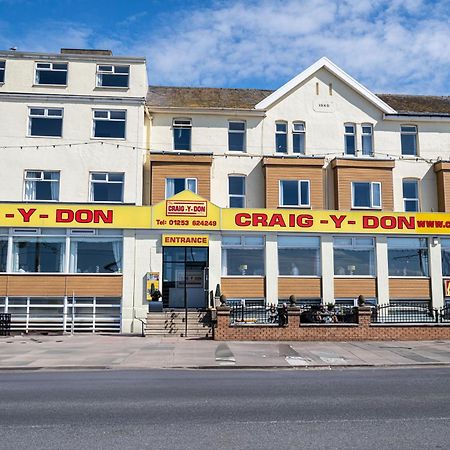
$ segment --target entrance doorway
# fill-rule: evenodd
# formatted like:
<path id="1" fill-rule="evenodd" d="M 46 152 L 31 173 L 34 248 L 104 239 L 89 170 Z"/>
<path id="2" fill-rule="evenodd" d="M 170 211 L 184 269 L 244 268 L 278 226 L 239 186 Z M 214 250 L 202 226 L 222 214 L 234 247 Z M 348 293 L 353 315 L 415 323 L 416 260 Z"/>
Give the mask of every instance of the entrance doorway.
<path id="1" fill-rule="evenodd" d="M 208 280 L 208 247 L 163 247 L 163 281 L 162 298 L 164 307 L 173 308 L 196 309 L 203 309 L 207 307 Z"/>

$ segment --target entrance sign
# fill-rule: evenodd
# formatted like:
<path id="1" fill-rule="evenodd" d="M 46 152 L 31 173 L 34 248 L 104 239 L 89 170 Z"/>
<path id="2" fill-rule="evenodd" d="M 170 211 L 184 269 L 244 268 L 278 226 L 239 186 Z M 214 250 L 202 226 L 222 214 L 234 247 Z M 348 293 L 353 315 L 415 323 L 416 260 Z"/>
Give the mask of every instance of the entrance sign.
<path id="1" fill-rule="evenodd" d="M 209 244 L 209 236 L 205 235 L 193 235 L 187 234 L 189 235 L 169 234 L 162 234 L 162 246 L 178 246 L 201 247 L 207 247 Z"/>

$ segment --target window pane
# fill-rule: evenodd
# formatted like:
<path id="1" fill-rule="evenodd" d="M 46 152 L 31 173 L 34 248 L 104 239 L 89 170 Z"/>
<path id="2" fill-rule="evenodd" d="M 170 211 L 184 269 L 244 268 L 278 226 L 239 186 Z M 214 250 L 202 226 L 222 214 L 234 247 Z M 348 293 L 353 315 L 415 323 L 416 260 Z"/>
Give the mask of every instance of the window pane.
<path id="1" fill-rule="evenodd" d="M 94 111 L 94 117 L 97 118 L 108 118 L 108 111 Z"/>
<path id="2" fill-rule="evenodd" d="M 32 117 L 34 118 L 30 118 L 31 123 L 31 127 L 30 132 L 31 136 L 49 136 L 62 137 L 62 119 L 56 119 L 38 118 Z"/>
<path id="3" fill-rule="evenodd" d="M 0 272 L 6 272 L 7 255 L 8 243 L 7 239 L 0 239 Z"/>
<path id="4" fill-rule="evenodd" d="M 371 184 L 372 190 L 372 202 L 371 206 L 374 207 L 381 207 L 381 187 L 380 183 L 373 183 Z"/>
<path id="5" fill-rule="evenodd" d="M 320 246 L 320 237 L 300 236 L 278 236 L 278 247 L 283 248 L 288 248 L 303 247 L 312 248 L 310 247 L 319 248 Z"/>
<path id="6" fill-rule="evenodd" d="M 418 197 L 418 184 L 417 180 L 403 180 L 403 194 L 404 198 L 415 199 L 419 198 Z"/>
<path id="7" fill-rule="evenodd" d="M 78 273 L 110 273 L 121 272 L 122 262 L 122 240 L 112 241 L 105 241 L 87 240 L 85 241 L 73 241 L 71 247 L 71 253 L 75 259 L 75 263 L 73 270 Z"/>
<path id="8" fill-rule="evenodd" d="M 286 153 L 287 151 L 287 134 L 276 134 L 276 151 Z"/>
<path id="9" fill-rule="evenodd" d="M 244 195 L 245 193 L 245 177 L 231 176 L 229 178 L 229 192 L 230 194 L 239 195 Z"/>
<path id="10" fill-rule="evenodd" d="M 355 182 L 353 185 L 353 195 L 354 193 L 353 203 L 355 207 L 370 207 L 370 183 L 359 183 Z"/>
<path id="11" fill-rule="evenodd" d="M 350 249 L 338 248 L 334 247 L 334 271 L 335 275 L 369 275 L 373 276 L 375 274 L 374 253 L 374 249 Z"/>
<path id="12" fill-rule="evenodd" d="M 176 194 L 185 190 L 186 188 L 186 182 L 184 178 L 176 178 L 178 179 L 174 179 L 173 184 L 174 182 L 174 194 Z"/>
<path id="13" fill-rule="evenodd" d="M 346 135 L 345 138 L 345 153 L 349 155 L 354 155 L 356 154 L 355 137 L 354 135 Z"/>
<path id="14" fill-rule="evenodd" d="M 293 153 L 304 154 L 305 154 L 305 134 L 303 133 L 294 133 L 293 136 Z"/>
<path id="15" fill-rule="evenodd" d="M 95 137 L 116 138 L 125 138 L 125 122 L 119 121 L 95 120 L 95 130 L 94 135 Z"/>
<path id="16" fill-rule="evenodd" d="M 419 204 L 418 200 L 406 200 L 406 198 L 404 202 L 405 212 L 418 212 L 419 210 Z"/>
<path id="17" fill-rule="evenodd" d="M 123 183 L 103 183 L 97 182 L 93 184 L 92 188 L 93 196 L 93 201 L 102 202 L 122 202 Z"/>
<path id="18" fill-rule="evenodd" d="M 38 84 L 49 85 L 66 85 L 67 79 L 67 71 L 63 71 L 41 70 L 37 70 L 37 80 L 36 80 Z"/>
<path id="19" fill-rule="evenodd" d="M 243 197 L 238 197 L 230 196 L 230 208 L 244 208 L 245 206 L 245 198 Z"/>
<path id="20" fill-rule="evenodd" d="M 299 204 L 298 189 L 298 181 L 294 180 L 286 180 L 281 182 L 281 204 L 285 206 L 296 206 Z"/>
<path id="21" fill-rule="evenodd" d="M 228 249 L 223 249 L 223 275 L 259 275 L 264 275 L 264 249 L 238 249 L 230 248 Z"/>
<path id="22" fill-rule="evenodd" d="M 223 236 L 222 241 L 222 246 L 232 246 L 241 245 L 241 236 Z"/>
<path id="23" fill-rule="evenodd" d="M 276 130 L 277 132 L 286 133 L 287 131 L 287 124 L 285 123 L 277 123 L 276 126 Z"/>
<path id="24" fill-rule="evenodd" d="M 300 183 L 301 201 L 301 205 L 305 206 L 309 205 L 309 183 L 305 181 L 301 181 Z"/>
<path id="25" fill-rule="evenodd" d="M 186 189 L 187 189 L 194 193 L 197 193 L 197 180 L 195 179 L 187 179 L 186 182 Z"/>
<path id="26" fill-rule="evenodd" d="M 245 129 L 245 123 L 243 122 L 229 122 L 229 130 L 240 131 L 244 131 Z"/>
<path id="27" fill-rule="evenodd" d="M 450 276 L 450 248 L 447 246 L 446 248 L 442 248 L 442 272 L 443 276 Z"/>
<path id="28" fill-rule="evenodd" d="M 362 154 L 366 156 L 368 156 L 372 155 L 373 150 L 372 149 L 372 136 L 370 135 L 363 135 L 362 138 Z"/>
<path id="29" fill-rule="evenodd" d="M 126 114 L 126 112 L 124 111 L 110 111 L 110 118 L 113 119 L 121 119 L 125 120 Z"/>
<path id="30" fill-rule="evenodd" d="M 416 135 L 414 134 L 402 134 L 401 137 L 401 151 L 402 155 L 416 155 Z"/>
<path id="31" fill-rule="evenodd" d="M 388 247 L 388 254 L 389 276 L 429 276 L 428 263 L 428 249 L 422 248 L 412 248 L 408 249 L 392 248 Z"/>
<path id="32" fill-rule="evenodd" d="M 49 109 L 48 112 L 48 116 L 53 117 L 62 117 L 62 114 L 63 110 L 61 109 Z"/>
<path id="33" fill-rule="evenodd" d="M 345 125 L 345 133 L 354 134 L 355 130 L 354 126 L 352 125 Z"/>
<path id="34" fill-rule="evenodd" d="M 191 128 L 174 128 L 174 149 L 177 150 L 190 150 L 191 146 L 190 147 L 191 135 Z"/>
<path id="35" fill-rule="evenodd" d="M 129 74 L 129 71 L 130 67 L 128 66 L 115 66 L 114 69 L 115 73 L 125 74 Z"/>
<path id="36" fill-rule="evenodd" d="M 91 179 L 94 180 L 102 180 L 106 181 L 107 177 L 107 174 L 105 173 L 91 173 Z"/>
<path id="37" fill-rule="evenodd" d="M 26 240 L 23 238 L 14 239 L 14 266 L 13 270 L 16 272 L 63 272 L 63 258 L 65 247 L 65 240 L 56 238 L 30 238 Z"/>
<path id="38" fill-rule="evenodd" d="M 123 182 L 124 176 L 122 173 L 109 173 L 109 181 L 119 182 Z"/>
<path id="39" fill-rule="evenodd" d="M 100 77 L 100 81 L 99 85 L 103 87 L 128 87 L 129 77 L 128 75 L 106 74 L 101 74 Z"/>
<path id="40" fill-rule="evenodd" d="M 228 135 L 229 143 L 229 150 L 232 151 L 244 151 L 244 133 L 231 133 L 231 131 Z"/>
<path id="41" fill-rule="evenodd" d="M 34 200 L 57 200 L 58 196 L 57 194 L 59 190 L 58 187 L 58 183 L 47 181 L 34 181 L 34 187 L 36 191 Z"/>
<path id="42" fill-rule="evenodd" d="M 279 275 L 305 276 L 318 276 L 320 273 L 320 250 L 317 248 L 278 248 L 279 270 Z"/>
<path id="43" fill-rule="evenodd" d="M 41 108 L 30 108 L 30 115 L 37 115 L 44 116 L 45 114 L 45 109 Z"/>
<path id="44" fill-rule="evenodd" d="M 242 239 L 245 241 L 243 241 L 245 246 L 264 246 L 264 238 L 261 236 L 246 236 Z"/>

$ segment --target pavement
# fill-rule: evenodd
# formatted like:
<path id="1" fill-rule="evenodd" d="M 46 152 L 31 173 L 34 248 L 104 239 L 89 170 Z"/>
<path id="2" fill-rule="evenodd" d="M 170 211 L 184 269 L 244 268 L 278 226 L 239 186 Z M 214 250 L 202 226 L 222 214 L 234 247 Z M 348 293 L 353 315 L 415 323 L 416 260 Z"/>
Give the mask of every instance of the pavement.
<path id="1" fill-rule="evenodd" d="M 0 338 L 0 370 L 73 370 L 96 369 L 200 369 L 210 368 L 271 369 L 305 368 L 318 369 L 370 367 L 450 366 L 450 341 L 377 341 L 355 342 L 257 342 L 230 341 L 224 342 L 210 340 L 163 337 L 142 337 L 122 335 L 17 335 Z"/>

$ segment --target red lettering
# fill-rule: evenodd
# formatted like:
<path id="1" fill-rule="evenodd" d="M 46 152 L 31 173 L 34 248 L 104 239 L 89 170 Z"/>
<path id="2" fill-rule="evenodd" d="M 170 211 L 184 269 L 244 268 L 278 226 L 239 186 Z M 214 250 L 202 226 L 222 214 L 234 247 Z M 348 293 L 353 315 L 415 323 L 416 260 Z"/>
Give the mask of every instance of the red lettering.
<path id="1" fill-rule="evenodd" d="M 363 228 L 368 229 L 374 229 L 378 227 L 379 225 L 379 219 L 375 216 L 363 216 Z"/>
<path id="2" fill-rule="evenodd" d="M 235 224 L 238 226 L 250 226 L 251 222 L 250 220 L 251 218 L 250 214 L 246 213 L 237 213 L 235 217 Z"/>
<path id="3" fill-rule="evenodd" d="M 289 214 L 289 227 L 295 227 L 295 215 L 293 214 Z"/>
<path id="4" fill-rule="evenodd" d="M 113 210 L 107 210 L 106 212 L 101 210 L 94 210 L 94 223 L 100 223 L 101 220 L 104 223 L 113 223 Z"/>
<path id="5" fill-rule="evenodd" d="M 36 210 L 35 208 L 32 208 L 27 211 L 26 210 L 22 208 L 18 208 L 18 212 L 22 215 L 24 222 L 26 223 L 30 222 L 30 219 Z"/>
<path id="6" fill-rule="evenodd" d="M 254 213 L 253 216 L 252 220 L 252 224 L 253 226 L 257 226 L 260 224 L 265 227 L 267 226 L 267 214 L 261 213 Z"/>
<path id="7" fill-rule="evenodd" d="M 298 216 L 296 221 L 298 226 L 303 228 L 307 228 L 313 226 L 313 216 L 312 216 L 308 214 L 303 214 Z"/>
<path id="8" fill-rule="evenodd" d="M 93 220 L 93 212 L 90 210 L 77 210 L 75 213 L 75 221 L 78 223 L 91 223 Z"/>
<path id="9" fill-rule="evenodd" d="M 273 227 L 277 225 L 281 227 L 286 227 L 286 225 L 283 216 L 280 214 L 274 214 L 271 218 L 271 219 L 268 226 Z"/>
<path id="10" fill-rule="evenodd" d="M 386 229 L 394 229 L 396 226 L 397 222 L 395 217 L 391 216 L 382 216 L 380 220 L 380 224 L 381 228 Z"/>
<path id="11" fill-rule="evenodd" d="M 398 218 L 398 228 L 401 229 L 405 228 L 408 229 L 415 229 L 415 217 L 407 217 L 401 216 L 399 217 Z"/>
<path id="12" fill-rule="evenodd" d="M 330 215 L 330 217 L 333 221 L 335 225 L 336 229 L 340 229 L 342 224 L 342 223 L 346 217 L 346 215 L 337 216 L 335 215 Z"/>
<path id="13" fill-rule="evenodd" d="M 74 218 L 74 213 L 72 210 L 64 209 L 57 209 L 56 212 L 56 222 L 59 223 L 66 223 L 73 222 Z"/>

